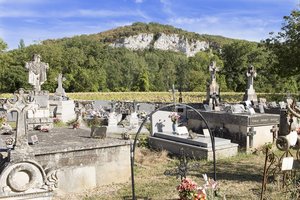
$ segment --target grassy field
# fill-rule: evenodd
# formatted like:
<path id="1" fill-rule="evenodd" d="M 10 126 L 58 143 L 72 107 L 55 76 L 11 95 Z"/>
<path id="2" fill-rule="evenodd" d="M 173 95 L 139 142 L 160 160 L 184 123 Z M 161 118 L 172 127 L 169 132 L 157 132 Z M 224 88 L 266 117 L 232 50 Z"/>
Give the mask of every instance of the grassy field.
<path id="1" fill-rule="evenodd" d="M 107 100 L 124 101 L 128 101 L 149 102 L 172 102 L 171 92 L 86 92 L 82 93 L 78 93 L 67 93 L 68 97 L 74 100 Z M 183 103 L 202 103 L 206 98 L 206 92 L 183 92 L 182 95 Z M 233 103 L 242 102 L 244 93 L 228 92 L 222 92 L 221 97 L 222 101 Z M 268 102 L 273 101 L 284 101 L 287 94 L 280 93 L 276 93 L 272 94 L 268 93 L 258 93 L 258 98 L 263 97 L 261 98 L 266 98 Z M 14 96 L 11 94 L 0 93 L 0 98 L 6 98 Z M 292 97 L 299 99 L 299 94 L 291 94 Z M 179 96 L 179 93 L 176 94 L 177 100 Z"/>
<path id="2" fill-rule="evenodd" d="M 239 154 L 238 156 L 231 158 L 219 160 L 217 162 L 217 179 L 219 191 L 218 190 L 219 196 L 213 199 L 252 200 L 260 199 L 265 155 L 261 152 L 254 154 Z M 139 199 L 168 200 L 173 200 L 178 199 L 178 193 L 175 187 L 180 184 L 180 178 L 176 178 L 175 176 L 168 176 L 164 175 L 165 170 L 175 169 L 178 164 L 178 158 L 169 156 L 165 151 L 158 152 L 143 148 L 138 148 L 136 152 L 135 177 L 135 187 L 136 195 Z M 59 198 L 58 199 L 96 200 L 129 199 L 125 197 L 131 196 L 131 181 L 125 184 L 115 184 L 96 188 L 93 190 L 89 190 L 77 195 L 73 194 Z M 201 186 L 204 182 L 201 174 L 206 174 L 211 178 L 213 175 L 213 166 L 212 162 L 197 160 L 191 161 L 190 163 L 198 162 L 200 165 L 199 169 L 188 174 L 188 177 L 195 181 Z M 281 192 L 271 187 L 266 194 L 266 199 L 273 200 L 283 200 L 292 199 L 289 195 Z"/>

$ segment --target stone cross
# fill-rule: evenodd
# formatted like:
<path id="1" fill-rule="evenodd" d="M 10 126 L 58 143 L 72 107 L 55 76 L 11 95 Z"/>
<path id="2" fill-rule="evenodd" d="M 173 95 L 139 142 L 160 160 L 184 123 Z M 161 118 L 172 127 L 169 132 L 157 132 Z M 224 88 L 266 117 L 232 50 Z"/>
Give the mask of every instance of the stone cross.
<path id="1" fill-rule="evenodd" d="M 248 89 L 253 88 L 254 81 L 254 77 L 255 78 L 257 74 L 255 70 L 253 65 L 250 65 L 248 68 L 246 75 L 247 75 L 248 79 Z"/>
<path id="2" fill-rule="evenodd" d="M 216 81 L 216 72 L 220 71 L 219 70 L 219 69 L 216 65 L 216 61 L 213 61 L 211 65 L 210 64 L 209 69 L 211 77 L 211 83 Z"/>
<path id="3" fill-rule="evenodd" d="M 40 92 L 41 90 L 41 85 L 47 80 L 46 71 L 49 67 L 48 63 L 41 62 L 40 60 L 41 56 L 37 54 L 34 54 L 31 62 L 26 62 L 25 69 L 26 67 L 29 71 L 29 78 L 28 82 L 34 87 L 34 91 Z"/>
<path id="4" fill-rule="evenodd" d="M 173 83 L 172 88 L 172 89 L 168 91 L 171 92 L 172 92 L 172 99 L 175 106 L 176 103 L 176 98 L 175 93 L 179 91 L 176 89 L 175 88 Z"/>
<path id="5" fill-rule="evenodd" d="M 15 98 L 11 100 L 12 99 L 7 99 L 4 104 L 3 107 L 7 112 L 8 113 L 14 111 L 18 113 L 17 121 L 16 126 L 17 124 L 15 143 L 15 149 L 26 149 L 28 146 L 29 148 L 26 124 L 27 111 L 30 110 L 34 109 L 34 101 L 30 95 L 31 94 L 26 94 L 24 90 L 22 88 L 17 92 L 19 93 L 15 93 Z"/>
<path id="6" fill-rule="evenodd" d="M 62 84 L 64 80 L 65 81 L 66 80 L 62 75 L 60 72 L 58 76 L 56 79 L 58 83 L 58 86 L 56 90 L 55 95 L 63 97 L 67 96 L 66 95 L 65 91 Z"/>
<path id="7" fill-rule="evenodd" d="M 250 148 L 253 147 L 253 138 L 255 134 L 256 136 L 256 130 L 255 132 L 253 127 L 250 127 L 249 132 L 248 131 L 247 136 L 249 136 L 249 146 Z"/>

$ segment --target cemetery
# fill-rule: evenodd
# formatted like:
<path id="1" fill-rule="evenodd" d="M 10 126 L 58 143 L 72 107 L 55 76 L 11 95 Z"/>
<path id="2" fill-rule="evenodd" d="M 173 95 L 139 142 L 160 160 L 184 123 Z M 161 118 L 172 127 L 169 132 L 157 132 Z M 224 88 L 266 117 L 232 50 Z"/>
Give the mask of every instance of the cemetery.
<path id="1" fill-rule="evenodd" d="M 217 164 L 227 159 L 232 161 L 240 154 L 251 157 L 252 153 L 264 152 L 266 156 L 264 168 L 261 175 L 262 179 L 260 198 L 264 200 L 271 178 L 284 176 L 283 187 L 292 176 L 292 169 L 296 167 L 298 163 L 297 154 L 292 149 L 300 150 L 299 128 L 300 108 L 295 100 L 289 97 L 278 104 L 273 102 L 269 104 L 264 98 L 258 98 L 254 88 L 254 79 L 257 75 L 254 66 L 250 65 L 245 73 L 247 78 L 247 86 L 242 100 L 238 103 L 223 102 L 217 78 L 218 68 L 215 61 L 209 66 L 210 80 L 207 86 L 206 101 L 189 104 L 182 103 L 182 92 L 177 98 L 177 91 L 174 85 L 170 91 L 171 97 L 169 103 L 161 102 L 150 103 L 133 101 L 96 100 L 71 99 L 64 90 L 63 83 L 66 79 L 60 72 L 57 78 L 57 90 L 52 94 L 40 88 L 47 80 L 47 70 L 51 67 L 48 63 L 42 62 L 40 55 L 34 54 L 32 60 L 26 63 L 25 67 L 28 71 L 28 82 L 33 88 L 28 91 L 21 88 L 15 92 L 13 98 L 3 98 L 0 102 L 1 132 L 0 185 L 0 199 L 54 199 L 67 194 L 80 193 L 84 190 L 90 190 L 97 187 L 102 188 L 114 184 L 128 184 L 131 178 L 132 190 L 128 198 L 136 199 L 135 190 L 135 172 L 134 168 L 139 166 L 135 158 L 135 147 L 144 143 L 138 138 L 143 134 L 147 136 L 146 146 L 152 151 L 167 152 L 166 154 L 180 158 L 178 169 L 167 171 L 166 175 L 176 175 L 181 177 L 182 184 L 193 184 L 185 177 L 189 172 L 201 168 L 196 162 L 206 163 L 208 172 L 201 172 L 210 176 L 210 189 L 216 190 L 217 178 L 217 169 L 224 168 Z M 281 157 L 273 153 L 269 144 L 274 144 L 281 153 Z M 277 161 L 268 161 L 278 156 Z M 203 178 L 208 185 L 207 175 Z M 159 161 L 164 165 L 168 161 Z M 172 186 L 176 182 L 173 176 Z M 66 126 L 58 126 L 59 122 Z M 218 173 L 222 178 L 222 171 Z M 217 195 L 214 190 L 212 196 Z M 195 165 L 190 167 L 189 162 Z M 10 126 L 15 122 L 15 127 Z"/>

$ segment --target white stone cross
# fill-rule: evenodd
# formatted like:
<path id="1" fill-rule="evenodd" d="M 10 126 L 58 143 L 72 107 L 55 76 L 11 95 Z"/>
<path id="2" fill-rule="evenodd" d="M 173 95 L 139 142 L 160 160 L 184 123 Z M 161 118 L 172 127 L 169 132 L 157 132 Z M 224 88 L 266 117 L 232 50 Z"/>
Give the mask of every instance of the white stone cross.
<path id="1" fill-rule="evenodd" d="M 15 143 L 15 148 L 24 149 L 29 146 L 28 145 L 28 140 L 26 124 L 27 111 L 30 110 L 34 109 L 34 101 L 30 95 L 31 94 L 26 94 L 24 90 L 22 89 L 23 88 L 19 89 L 18 93 L 14 93 L 15 97 L 13 100 L 9 99 L 6 100 L 3 106 L 3 107 L 7 112 L 8 113 L 13 111 L 17 112 L 17 120 L 16 127 L 17 125 Z"/>
<path id="2" fill-rule="evenodd" d="M 172 86 L 172 89 L 168 91 L 171 92 L 172 92 L 172 99 L 175 106 L 176 103 L 176 98 L 175 93 L 179 91 L 176 89 L 175 88 L 174 83 Z"/>
<path id="3" fill-rule="evenodd" d="M 47 79 L 46 71 L 49 67 L 48 63 L 41 62 L 40 60 L 41 56 L 37 54 L 34 54 L 31 62 L 26 62 L 25 69 L 26 67 L 29 71 L 29 78 L 28 82 L 32 85 L 33 85 L 35 91 L 40 92 L 41 90 L 41 86 Z"/>
<path id="4" fill-rule="evenodd" d="M 63 97 L 67 96 L 66 95 L 65 91 L 62 84 L 64 80 L 65 81 L 66 80 L 65 77 L 64 78 L 60 72 L 58 76 L 56 79 L 58 83 L 58 86 L 56 90 L 55 95 Z"/>
<path id="5" fill-rule="evenodd" d="M 247 74 L 246 74 L 248 78 L 248 89 L 253 88 L 254 81 L 254 77 L 255 78 L 257 74 L 255 70 L 253 65 L 251 65 L 248 67 Z"/>
<path id="6" fill-rule="evenodd" d="M 210 64 L 209 69 L 211 76 L 211 82 L 215 81 L 216 79 L 216 72 L 220 71 L 219 70 L 219 69 L 216 65 L 216 61 L 213 61 L 211 65 Z"/>

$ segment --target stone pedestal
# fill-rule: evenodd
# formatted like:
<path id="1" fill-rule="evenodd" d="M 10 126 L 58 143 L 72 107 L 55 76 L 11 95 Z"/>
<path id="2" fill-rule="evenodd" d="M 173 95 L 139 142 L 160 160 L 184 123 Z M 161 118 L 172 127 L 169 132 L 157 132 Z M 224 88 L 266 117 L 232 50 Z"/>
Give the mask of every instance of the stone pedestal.
<path id="1" fill-rule="evenodd" d="M 75 106 L 75 104 L 73 100 L 51 100 L 50 103 L 50 108 L 52 117 L 60 119 L 65 123 L 72 120 L 76 119 Z"/>
<path id="2" fill-rule="evenodd" d="M 27 116 L 28 128 L 29 130 L 33 130 L 36 126 L 40 125 L 50 127 L 48 128 L 52 128 L 53 126 L 53 121 L 50 117 L 50 111 L 49 98 L 49 94 L 47 91 L 43 91 L 38 93 L 37 93 L 33 96 L 34 100 L 34 104 L 36 105 L 36 109 L 30 110 L 28 111 Z"/>
<path id="3" fill-rule="evenodd" d="M 108 123 L 108 127 L 116 127 L 118 124 L 118 118 L 115 112 L 111 112 L 113 113 L 109 113 Z"/>
<path id="4" fill-rule="evenodd" d="M 129 120 L 130 124 L 131 127 L 135 127 L 139 126 L 139 120 L 136 112 L 132 112 L 134 113 L 131 113 Z"/>
<path id="5" fill-rule="evenodd" d="M 255 104 L 257 104 L 258 100 L 255 90 L 252 88 L 250 88 L 246 90 L 245 95 L 244 93 L 243 101 L 251 101 Z"/>

